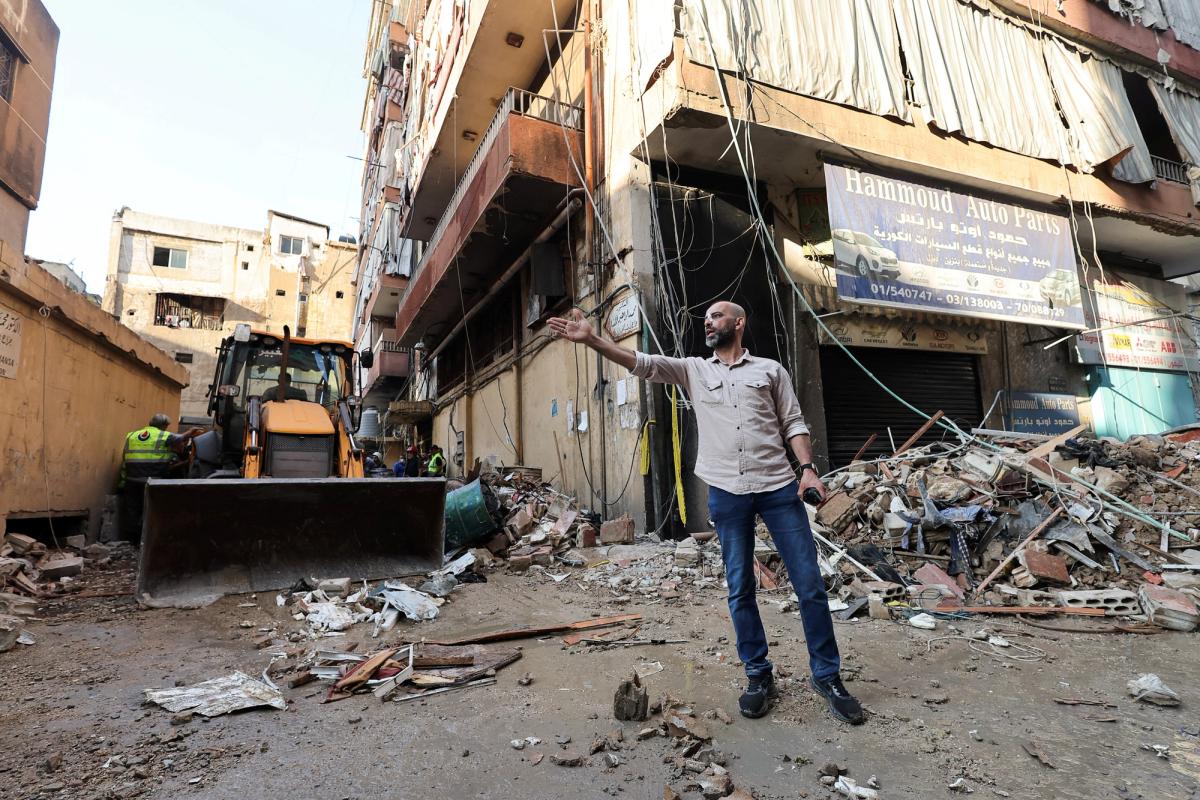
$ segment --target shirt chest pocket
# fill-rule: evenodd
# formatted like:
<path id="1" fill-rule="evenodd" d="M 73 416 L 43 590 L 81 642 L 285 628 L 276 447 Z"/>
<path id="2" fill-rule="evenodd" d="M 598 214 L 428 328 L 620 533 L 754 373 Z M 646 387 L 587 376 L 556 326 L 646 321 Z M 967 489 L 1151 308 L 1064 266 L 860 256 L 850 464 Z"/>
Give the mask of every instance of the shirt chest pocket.
<path id="1" fill-rule="evenodd" d="M 719 378 L 711 378 L 704 380 L 701 384 L 701 388 L 698 397 L 699 402 L 711 406 L 720 405 L 725 402 L 724 387 L 724 382 Z"/>
<path id="2" fill-rule="evenodd" d="M 747 380 L 741 384 L 740 400 L 750 408 L 756 411 L 774 411 L 774 404 L 770 381 L 764 378 L 755 378 Z"/>

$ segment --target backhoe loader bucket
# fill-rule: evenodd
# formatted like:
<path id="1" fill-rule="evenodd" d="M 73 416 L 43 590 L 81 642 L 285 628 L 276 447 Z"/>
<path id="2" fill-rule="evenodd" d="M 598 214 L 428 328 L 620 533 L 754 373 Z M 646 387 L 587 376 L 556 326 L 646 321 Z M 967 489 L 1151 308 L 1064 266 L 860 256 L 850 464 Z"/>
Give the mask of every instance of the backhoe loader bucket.
<path id="1" fill-rule="evenodd" d="M 442 568 L 445 479 L 237 479 L 150 480 L 146 487 L 143 533 L 137 581 L 137 597 L 149 606 L 199 607 L 223 595 L 288 588 L 302 578 L 349 577 L 355 581 L 418 574 Z"/>

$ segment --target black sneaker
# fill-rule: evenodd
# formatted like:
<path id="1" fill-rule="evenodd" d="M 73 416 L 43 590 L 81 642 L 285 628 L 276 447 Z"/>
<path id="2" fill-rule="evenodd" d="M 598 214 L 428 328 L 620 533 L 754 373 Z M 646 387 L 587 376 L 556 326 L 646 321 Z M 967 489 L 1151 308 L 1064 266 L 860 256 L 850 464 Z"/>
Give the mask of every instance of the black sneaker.
<path id="1" fill-rule="evenodd" d="M 865 720 L 865 714 L 860 703 L 847 691 L 839 677 L 835 677 L 831 679 L 819 681 L 814 678 L 810 678 L 810 684 L 814 691 L 826 698 L 831 713 L 839 720 L 855 725 L 862 724 Z"/>
<path id="2" fill-rule="evenodd" d="M 770 709 L 770 699 L 776 695 L 776 690 L 773 677 L 769 674 L 760 678 L 751 679 L 746 690 L 739 698 L 739 705 L 740 713 L 745 717 L 754 719 L 763 717 Z"/>

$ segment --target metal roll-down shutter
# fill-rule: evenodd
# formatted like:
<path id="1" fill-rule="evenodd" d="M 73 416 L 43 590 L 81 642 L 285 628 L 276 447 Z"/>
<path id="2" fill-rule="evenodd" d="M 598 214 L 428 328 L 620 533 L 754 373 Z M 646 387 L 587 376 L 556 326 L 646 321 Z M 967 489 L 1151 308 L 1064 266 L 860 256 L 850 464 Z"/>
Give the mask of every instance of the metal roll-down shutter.
<path id="1" fill-rule="evenodd" d="M 885 392 L 837 346 L 823 346 L 819 349 L 830 461 L 833 467 L 845 466 L 873 432 L 879 436 L 863 458 L 891 454 L 893 438 L 897 447 L 917 430 L 924 420 Z M 965 430 L 978 424 L 982 413 L 976 355 L 873 348 L 849 348 L 855 357 L 889 387 L 906 400 L 929 415 L 939 410 Z M 918 444 L 925 444 L 943 438 L 947 432 L 935 426 Z"/>

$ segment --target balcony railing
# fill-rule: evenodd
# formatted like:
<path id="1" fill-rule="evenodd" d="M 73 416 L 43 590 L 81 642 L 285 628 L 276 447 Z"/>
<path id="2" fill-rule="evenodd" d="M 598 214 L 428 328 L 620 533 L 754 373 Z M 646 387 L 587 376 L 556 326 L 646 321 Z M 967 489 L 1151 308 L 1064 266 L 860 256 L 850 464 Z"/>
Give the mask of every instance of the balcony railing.
<path id="1" fill-rule="evenodd" d="M 477 148 L 459 180 L 424 250 L 426 257 L 433 252 L 488 152 L 509 116 L 514 114 L 538 119 L 578 130 L 582 128 L 582 109 L 577 107 L 518 88 L 510 88 L 503 99 L 486 131 L 480 139 Z M 422 257 L 413 271 L 414 278 L 424 265 L 426 259 Z"/>
<path id="2" fill-rule="evenodd" d="M 1187 176 L 1187 165 L 1183 163 L 1151 155 L 1156 176 L 1160 179 L 1171 182 L 1187 185 L 1190 183 Z"/>

